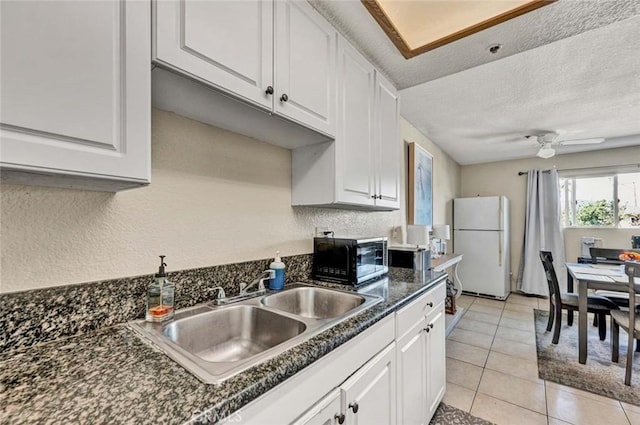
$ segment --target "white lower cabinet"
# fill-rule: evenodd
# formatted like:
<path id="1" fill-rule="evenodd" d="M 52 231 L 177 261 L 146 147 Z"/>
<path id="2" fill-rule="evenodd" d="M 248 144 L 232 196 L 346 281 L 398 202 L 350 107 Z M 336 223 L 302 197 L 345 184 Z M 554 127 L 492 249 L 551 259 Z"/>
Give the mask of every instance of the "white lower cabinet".
<path id="1" fill-rule="evenodd" d="M 446 381 L 445 324 L 444 298 L 433 310 L 426 318 L 427 328 L 425 342 L 426 372 L 426 396 L 428 412 L 427 423 L 431 419 L 444 395 L 446 388 Z"/>
<path id="2" fill-rule="evenodd" d="M 425 339 L 424 324 L 421 320 L 404 336 L 397 342 L 397 364 L 398 384 L 397 388 L 398 412 L 398 424 L 426 424 L 426 405 L 427 395 L 426 380 L 427 368 L 425 352 L 426 348 Z"/>
<path id="3" fill-rule="evenodd" d="M 345 421 L 345 414 L 343 413 L 341 401 L 341 393 L 339 389 L 335 389 L 310 409 L 299 419 L 294 422 L 293 425 L 328 425 L 337 424 L 342 425 Z"/>
<path id="4" fill-rule="evenodd" d="M 396 380 L 395 353 L 395 344 L 391 344 L 363 366 L 340 386 L 332 391 L 304 414 L 301 418 L 294 422 L 295 425 L 326 425 L 335 424 L 342 425 L 347 424 L 352 425 L 359 424 L 363 425 L 372 424 L 395 424 L 396 412 L 395 392 Z"/>
<path id="5" fill-rule="evenodd" d="M 445 339 L 444 300 L 446 293 L 445 285 L 443 281 L 434 288 L 404 308 L 396 313 L 397 336 L 397 361 L 398 379 L 397 383 L 398 423 L 408 425 L 416 424 L 425 425 L 429 423 L 444 395 L 445 389 Z"/>
<path id="6" fill-rule="evenodd" d="M 346 415 L 346 423 L 354 425 L 383 424 L 396 424 L 396 376 L 395 353 L 395 344 L 391 344 L 384 350 L 371 360 L 341 386 L 343 411 Z"/>

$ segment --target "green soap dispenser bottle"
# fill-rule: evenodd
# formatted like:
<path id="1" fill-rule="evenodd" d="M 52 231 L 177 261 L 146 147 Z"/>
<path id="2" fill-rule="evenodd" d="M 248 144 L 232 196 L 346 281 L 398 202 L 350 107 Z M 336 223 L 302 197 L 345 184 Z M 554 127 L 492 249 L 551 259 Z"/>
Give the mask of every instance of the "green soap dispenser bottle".
<path id="1" fill-rule="evenodd" d="M 150 322 L 161 322 L 173 318 L 174 314 L 174 301 L 175 285 L 168 281 L 168 276 L 165 270 L 166 264 L 164 261 L 165 256 L 160 254 L 161 263 L 158 271 L 148 289 L 146 304 L 146 320 Z"/>

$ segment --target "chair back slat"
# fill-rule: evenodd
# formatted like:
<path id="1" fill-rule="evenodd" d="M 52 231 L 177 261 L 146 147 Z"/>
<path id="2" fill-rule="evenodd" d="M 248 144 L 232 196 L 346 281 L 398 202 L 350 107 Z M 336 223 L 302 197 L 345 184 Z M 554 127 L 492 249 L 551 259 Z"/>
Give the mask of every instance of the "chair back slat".
<path id="1" fill-rule="evenodd" d="M 629 301 L 630 299 L 629 307 L 629 332 L 630 336 L 634 334 L 637 330 L 635 328 L 635 322 L 636 310 L 634 307 L 638 301 L 636 297 L 640 289 L 640 284 L 636 284 L 636 279 L 640 277 L 640 262 L 625 262 L 625 272 L 628 276 L 629 280 Z"/>
<path id="2" fill-rule="evenodd" d="M 551 251 L 540 251 L 540 256 L 545 272 L 548 284 L 550 297 L 554 304 L 561 305 L 561 296 L 558 282 L 556 273 L 553 264 L 553 257 Z"/>

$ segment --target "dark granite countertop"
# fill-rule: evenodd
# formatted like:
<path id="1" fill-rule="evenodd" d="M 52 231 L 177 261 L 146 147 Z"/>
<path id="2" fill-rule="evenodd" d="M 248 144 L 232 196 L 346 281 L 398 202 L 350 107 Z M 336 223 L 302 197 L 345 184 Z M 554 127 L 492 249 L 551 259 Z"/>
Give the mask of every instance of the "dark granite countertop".
<path id="1" fill-rule="evenodd" d="M 285 352 L 229 379 L 218 385 L 204 384 L 175 362 L 138 336 L 125 325 L 112 326 L 89 334 L 57 340 L 7 352 L 0 355 L 0 423 L 22 424 L 31 423 L 155 423 L 175 423 L 196 422 L 205 417 L 222 419 L 247 404 L 412 300 L 446 274 L 434 272 L 417 273 L 404 269 L 392 269 L 387 277 L 360 290 L 385 295 L 385 301 Z M 326 286 L 345 288 L 345 286 L 314 282 Z"/>

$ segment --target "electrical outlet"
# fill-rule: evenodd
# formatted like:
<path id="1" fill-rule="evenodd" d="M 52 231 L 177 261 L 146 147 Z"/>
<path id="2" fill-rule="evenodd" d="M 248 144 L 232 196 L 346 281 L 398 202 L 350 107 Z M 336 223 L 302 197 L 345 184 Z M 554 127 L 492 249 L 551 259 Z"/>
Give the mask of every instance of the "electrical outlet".
<path id="1" fill-rule="evenodd" d="M 404 236 L 403 233 L 403 227 L 401 226 L 396 226 L 392 228 L 391 234 L 391 238 L 394 243 L 401 244 L 403 243 Z"/>

